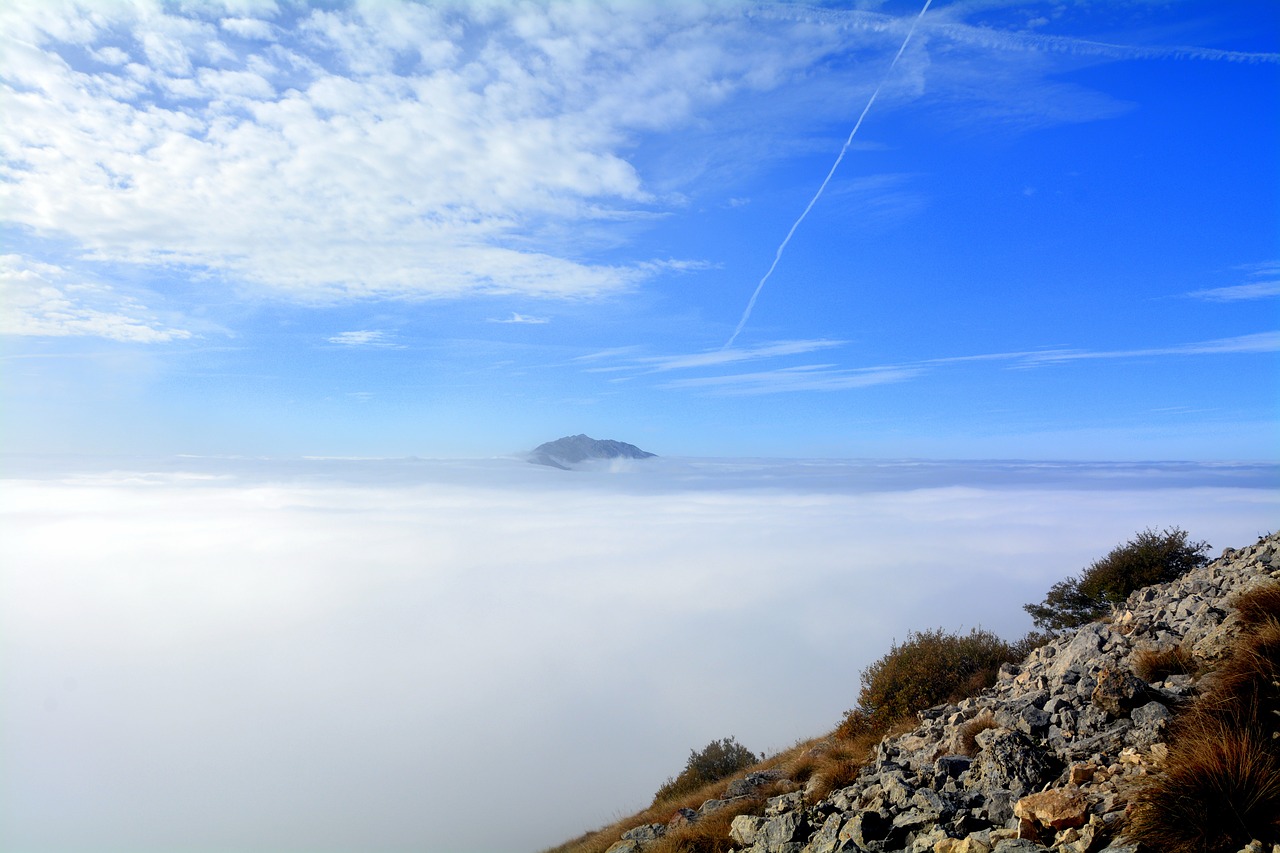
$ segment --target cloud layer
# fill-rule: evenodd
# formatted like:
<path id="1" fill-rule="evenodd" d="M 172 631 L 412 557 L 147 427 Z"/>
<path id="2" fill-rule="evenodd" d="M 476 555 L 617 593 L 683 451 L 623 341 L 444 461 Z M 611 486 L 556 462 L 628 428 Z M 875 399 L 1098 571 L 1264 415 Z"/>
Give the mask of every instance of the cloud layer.
<path id="1" fill-rule="evenodd" d="M 1250 542 L 1280 509 L 1266 467 L 997 465 L 660 461 L 655 469 L 571 474 L 502 460 L 478 465 L 403 461 L 208 464 L 191 460 L 159 469 L 6 482 L 0 498 L 0 629 L 7 655 L 0 701 L 0 841 L 6 849 L 235 849 L 510 851 L 546 847 L 644 802 L 692 749 L 731 733 L 755 750 L 780 748 L 832 726 L 856 697 L 858 671 L 911 629 L 981 625 L 1013 637 L 1030 627 L 1018 606 L 1146 525 L 1180 524 L 1219 547 Z"/>
<path id="2" fill-rule="evenodd" d="M 772 33 L 757 33 L 739 10 L 689 7 L 355 3 L 328 10 L 232 3 L 180 8 L 147 0 L 109 5 L 38 1 L 6 4 L 0 21 L 9 39 L 2 68 L 6 120 L 0 140 L 4 161 L 0 198 L 8 220 L 38 234 L 70 237 L 93 258 L 134 263 L 194 265 L 305 300 L 371 295 L 454 296 L 477 292 L 572 297 L 623 289 L 663 267 L 645 262 L 617 265 L 589 261 L 589 247 L 564 242 L 562 224 L 622 219 L 648 210 L 656 198 L 626 154 L 638 134 L 669 130 L 743 90 L 769 90 L 837 44 L 824 37 L 796 39 L 797 23 L 778 22 Z"/>

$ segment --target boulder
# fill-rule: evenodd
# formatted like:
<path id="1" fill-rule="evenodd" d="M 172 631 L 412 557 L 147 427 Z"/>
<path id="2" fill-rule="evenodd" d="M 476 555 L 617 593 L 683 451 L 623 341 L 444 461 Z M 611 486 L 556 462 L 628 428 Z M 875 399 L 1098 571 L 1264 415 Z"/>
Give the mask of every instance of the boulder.
<path id="1" fill-rule="evenodd" d="M 1037 789 L 1057 776 L 1061 769 L 1061 763 L 1043 749 L 1039 748 L 1020 732 L 1003 729 L 990 729 L 979 734 L 977 740 L 982 749 L 970 773 L 977 775 L 980 788 L 991 791 L 1007 789 L 1016 799 Z"/>
<path id="2" fill-rule="evenodd" d="M 730 829 L 730 837 L 736 843 L 744 847 L 749 847 L 754 844 L 759 828 L 764 822 L 762 817 L 747 815 L 739 815 L 733 819 Z"/>
<path id="3" fill-rule="evenodd" d="M 1088 822 L 1088 801 L 1079 789 L 1073 785 L 1063 788 L 1051 789 L 1023 797 L 1014 805 L 1014 816 L 1024 820 L 1028 820 L 1054 831 L 1083 826 Z"/>
<path id="4" fill-rule="evenodd" d="M 1114 717 L 1126 716 L 1133 710 L 1154 700 L 1158 695 L 1147 683 L 1131 673 L 1118 668 L 1104 667 L 1097 676 L 1097 683 L 1091 694 L 1091 700 L 1094 705 Z"/>

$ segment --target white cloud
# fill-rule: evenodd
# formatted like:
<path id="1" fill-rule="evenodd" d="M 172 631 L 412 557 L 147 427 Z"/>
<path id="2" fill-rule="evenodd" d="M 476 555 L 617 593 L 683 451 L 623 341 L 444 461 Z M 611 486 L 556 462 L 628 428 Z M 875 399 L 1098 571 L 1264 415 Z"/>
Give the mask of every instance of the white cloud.
<path id="1" fill-rule="evenodd" d="M 265 41 L 276 41 L 275 29 L 269 22 L 255 18 L 232 17 L 222 19 L 219 23 L 220 27 L 240 37 Z"/>
<path id="2" fill-rule="evenodd" d="M 1270 280 L 1194 291 L 1188 292 L 1185 296 L 1216 302 L 1230 302 L 1263 299 L 1280 296 L 1280 280 Z"/>
<path id="3" fill-rule="evenodd" d="M 840 391 L 905 381 L 921 375 L 924 371 L 921 367 L 907 366 L 845 369 L 832 365 L 805 365 L 751 373 L 677 379 L 662 384 L 664 388 L 702 389 L 733 396 L 816 391 Z"/>
<path id="4" fill-rule="evenodd" d="M 858 672 L 912 628 L 983 626 L 1012 638 L 1031 627 L 1020 606 L 1144 527 L 1178 524 L 1219 547 L 1246 545 L 1277 516 L 1274 468 L 1253 474 L 1254 488 L 1233 488 L 1239 477 L 1215 467 L 954 465 L 658 461 L 658 466 L 620 473 L 567 472 L 516 463 L 479 465 L 335 461 L 306 463 L 314 477 L 248 463 L 184 460 L 178 476 L 120 472 L 68 482 L 7 480 L 0 491 L 0 630 L 6 651 L 0 783 L 17 796 L 0 831 L 4 849 L 332 849 L 436 849 L 483 853 L 547 847 L 646 802 L 663 779 L 680 769 L 690 749 L 731 733 L 757 751 L 828 731 L 856 698 Z M 492 821 L 492 803 L 474 793 L 493 786 L 497 767 L 502 778 L 537 778 Z"/>
<path id="5" fill-rule="evenodd" d="M 1017 358 L 1031 365 L 1078 360 L 1140 358 L 1153 357 L 1280 352 L 1280 330 L 1163 347 L 1123 350 L 1078 351 L 1072 350 L 1063 350 L 1028 353 L 1008 354 L 1012 358 Z"/>
<path id="6" fill-rule="evenodd" d="M 342 332 L 326 339 L 328 342 L 341 345 L 357 347 L 361 346 L 387 348 L 400 348 L 384 330 L 354 330 Z"/>
<path id="7" fill-rule="evenodd" d="M 488 322 L 508 324 L 546 324 L 550 322 L 548 318 L 521 314 L 517 312 L 512 312 L 510 317 L 506 318 L 490 318 Z"/>
<path id="8" fill-rule="evenodd" d="M 6 120 L 0 128 L 0 213 L 10 224 L 71 241 L 94 258 L 143 264 L 187 263 L 308 302 L 371 296 L 452 297 L 480 292 L 580 298 L 625 289 L 664 272 L 706 268 L 702 262 L 675 259 L 603 263 L 574 240 L 591 227 L 659 212 L 680 198 L 679 181 L 655 188 L 632 157 L 643 135 L 693 126 L 713 107 L 789 84 L 830 54 L 859 49 L 892 50 L 908 20 L 864 11 L 840 13 L 785 5 L 747 9 L 710 4 L 440 4 L 361 2 L 324 10 L 298 6 L 283 14 L 275 3 L 231 2 L 178 6 L 153 1 L 88 5 L 70 0 L 14 0 L 0 8 L 0 26 L 12 39 L 0 63 Z M 1015 57 L 1026 50 L 1056 50 L 1056 42 L 995 34 L 955 21 L 957 13 L 930 16 L 885 99 L 918 97 L 934 84 L 929 40 L 948 39 L 977 53 L 1005 50 L 1008 85 L 992 86 L 988 70 L 965 77 L 960 58 L 943 79 L 948 97 L 969 101 L 1001 97 L 1037 121 L 1072 120 L 1109 110 L 1078 93 L 1066 115 L 1044 116 L 1036 75 Z M 880 68 L 856 66 L 807 89 L 800 111 L 848 112 L 836 98 L 857 98 Z M 67 61 L 58 51 L 80 45 L 107 67 Z"/>
<path id="9" fill-rule="evenodd" d="M 292 40 L 257 52 L 222 36 L 267 37 L 267 21 L 227 16 L 216 25 L 159 4 L 141 2 L 98 8 L 87 25 L 73 3 L 48 4 L 30 17 L 21 3 L 6 18 L 26 46 L 6 55 L 6 121 L 0 139 L 4 165 L 0 196 L 8 221 L 48 234 L 69 236 L 98 258 L 141 263 L 188 262 L 311 300 L 366 295 L 455 296 L 477 291 L 554 296 L 586 296 L 625 287 L 684 262 L 672 261 L 615 266 L 580 260 L 537 235 L 539 224 L 608 218 L 653 199 L 620 151 L 633 132 L 655 121 L 681 122 L 701 103 L 725 97 L 710 78 L 740 73 L 746 62 L 691 44 L 684 26 L 701 22 L 683 13 L 638 15 L 596 6 L 568 15 L 562 7 L 510 10 L 371 3 L 346 9 L 304 11 Z M 126 79 L 114 71 L 70 66 L 54 52 L 60 41 L 87 43 L 105 59 L 143 58 Z"/>
<path id="10" fill-rule="evenodd" d="M 706 367 L 807 353 L 844 346 L 847 342 L 836 340 L 816 339 L 773 342 L 752 347 L 741 347 L 713 350 L 694 354 L 640 358 L 635 361 L 661 371 Z"/>
<path id="11" fill-rule="evenodd" d="M 0 255 L 0 334 L 20 336 L 90 336 L 135 343 L 159 343 L 193 337 L 191 331 L 165 327 L 143 304 L 104 285 L 91 283 L 58 266 L 37 262 L 19 255 Z"/>
<path id="12" fill-rule="evenodd" d="M 660 388 L 702 390 L 723 395 L 755 395 L 776 393 L 841 391 L 912 380 L 947 366 L 983 362 L 1004 362 L 1027 369 L 1075 361 L 1265 353 L 1280 352 L 1280 330 L 1160 347 L 1125 350 L 1082 350 L 1065 348 L 989 353 L 926 359 L 862 367 L 849 367 L 836 364 L 795 365 L 756 372 L 688 377 L 662 382 Z M 844 346 L 847 342 L 821 339 L 775 342 L 755 347 L 716 350 L 690 355 L 660 356 L 637 356 L 634 347 L 596 353 L 576 359 L 594 365 L 582 368 L 587 372 L 602 373 L 613 372 L 639 374 L 677 370 L 699 370 L 747 361 L 772 359 Z M 616 359 L 622 363 L 598 364 Z"/>

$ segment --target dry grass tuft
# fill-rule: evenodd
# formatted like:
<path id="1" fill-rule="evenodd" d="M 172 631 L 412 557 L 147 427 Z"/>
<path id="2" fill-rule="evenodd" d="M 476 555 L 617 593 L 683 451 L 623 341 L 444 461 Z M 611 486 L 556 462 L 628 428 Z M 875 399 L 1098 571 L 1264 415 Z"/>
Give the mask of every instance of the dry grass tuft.
<path id="1" fill-rule="evenodd" d="M 855 780 L 860 769 L 868 762 L 880 737 L 868 734 L 854 739 L 834 738 L 831 748 L 820 758 L 811 783 L 810 793 L 812 800 L 817 801 L 825 798 L 835 791 L 848 786 Z"/>
<path id="2" fill-rule="evenodd" d="M 1194 732 L 1184 730 L 1181 742 L 1173 750 L 1158 781 L 1136 793 L 1124 836 L 1148 849 L 1174 853 L 1232 853 L 1244 847 L 1252 838 L 1280 838 L 1280 766 L 1270 734 L 1247 729 L 1238 729 L 1201 716 Z"/>
<path id="3" fill-rule="evenodd" d="M 976 739 L 978 734 L 986 730 L 999 727 L 991 713 L 986 712 L 966 722 L 961 728 L 959 734 L 959 749 L 961 754 L 970 757 L 974 756 L 980 751 Z"/>
<path id="4" fill-rule="evenodd" d="M 1260 626 L 1269 620 L 1280 619 L 1280 583 L 1269 582 L 1252 588 L 1241 594 L 1231 603 L 1246 626 L 1254 627 Z"/>
<path id="5" fill-rule="evenodd" d="M 1175 647 L 1157 648 L 1145 648 L 1138 651 L 1133 657 L 1133 671 L 1143 680 L 1152 683 L 1162 681 L 1171 675 L 1180 674 L 1194 674 L 1197 670 L 1197 662 L 1188 649 L 1180 645 Z"/>
<path id="6" fill-rule="evenodd" d="M 760 795 L 745 801 L 739 801 L 702 817 L 694 823 L 672 829 L 664 836 L 646 849 L 647 853 L 725 853 L 735 845 L 729 835 L 733 818 L 743 814 L 762 814 L 767 796 L 772 796 L 771 792 L 762 791 Z"/>
<path id="7" fill-rule="evenodd" d="M 1238 640 L 1232 656 L 1206 679 L 1208 688 L 1193 707 L 1175 721 L 1165 768 L 1135 795 L 1125 836 L 1149 849 L 1173 853 L 1233 853 L 1253 839 L 1280 841 L 1280 687 L 1280 620 L 1268 618 Z"/>

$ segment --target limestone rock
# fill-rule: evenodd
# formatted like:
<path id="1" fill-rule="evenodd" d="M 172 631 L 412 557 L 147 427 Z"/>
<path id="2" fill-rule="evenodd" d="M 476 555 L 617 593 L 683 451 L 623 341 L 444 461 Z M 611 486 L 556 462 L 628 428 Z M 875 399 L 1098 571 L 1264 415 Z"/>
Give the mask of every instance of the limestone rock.
<path id="1" fill-rule="evenodd" d="M 1064 788 L 1050 789 L 1042 792 L 1029 795 L 1018 801 L 1014 808 L 1014 815 L 1019 818 L 1029 820 L 1055 831 L 1086 825 L 1088 818 L 1088 802 L 1079 789 L 1073 786 Z"/>
<path id="2" fill-rule="evenodd" d="M 762 817 L 747 815 L 739 815 L 733 819 L 730 829 L 730 837 L 737 844 L 748 847 L 754 844 L 758 830 L 764 822 Z"/>
<path id="3" fill-rule="evenodd" d="M 1130 672 L 1110 667 L 1104 667 L 1098 675 L 1096 685 L 1091 695 L 1091 700 L 1095 706 L 1116 717 L 1128 715 L 1134 709 L 1151 701 L 1155 695 L 1149 685 Z"/>

